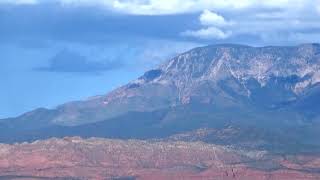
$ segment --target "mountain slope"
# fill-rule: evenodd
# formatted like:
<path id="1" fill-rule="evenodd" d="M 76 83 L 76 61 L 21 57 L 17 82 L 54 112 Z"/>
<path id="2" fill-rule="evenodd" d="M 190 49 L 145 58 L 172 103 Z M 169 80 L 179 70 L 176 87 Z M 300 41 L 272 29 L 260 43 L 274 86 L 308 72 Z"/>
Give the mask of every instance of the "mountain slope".
<path id="1" fill-rule="evenodd" d="M 203 128 L 212 128 L 220 131 L 231 126 L 244 131 L 249 128 L 257 129 L 257 136 L 245 141 L 261 141 L 272 146 L 290 140 L 293 145 L 304 147 L 303 139 L 310 137 L 307 145 L 319 146 L 316 140 L 319 128 L 320 70 L 320 44 L 306 44 L 289 47 L 254 47 L 239 45 L 226 44 L 208 46 L 194 49 L 179 55 L 155 69 L 149 71 L 139 78 L 103 96 L 99 96 L 88 100 L 68 103 L 51 110 L 45 109 L 39 109 L 14 118 L 0 121 L 0 140 L 4 142 L 10 142 L 39 139 L 69 135 L 91 136 L 125 138 L 163 138 L 179 133 L 189 132 Z M 268 136 L 283 136 L 283 139 L 278 141 Z M 235 142 L 237 137 L 233 136 L 225 142 Z M 286 135 L 284 131 L 292 132 Z"/>

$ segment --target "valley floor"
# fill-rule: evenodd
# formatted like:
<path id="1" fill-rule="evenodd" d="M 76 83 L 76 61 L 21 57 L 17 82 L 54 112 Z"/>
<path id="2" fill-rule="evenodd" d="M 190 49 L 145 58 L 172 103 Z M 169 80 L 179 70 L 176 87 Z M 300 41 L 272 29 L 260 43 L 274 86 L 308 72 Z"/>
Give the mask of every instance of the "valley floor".
<path id="1" fill-rule="evenodd" d="M 76 137 L 59 139 L 55 138 L 31 143 L 25 143 L 9 145 L 3 144 L 0 145 L 0 178 L 5 180 L 10 179 L 25 180 L 34 179 L 80 180 L 93 179 L 99 180 L 106 179 L 129 180 L 137 179 L 148 180 L 153 179 L 157 180 L 170 179 L 191 179 L 226 180 L 230 179 L 245 180 L 283 180 L 320 179 L 320 155 L 313 154 L 295 155 L 278 155 L 272 154 L 266 151 L 246 151 L 218 145 L 208 144 L 201 142 L 168 141 L 152 140 L 148 141 L 136 140 L 116 140 L 97 138 L 83 139 Z"/>

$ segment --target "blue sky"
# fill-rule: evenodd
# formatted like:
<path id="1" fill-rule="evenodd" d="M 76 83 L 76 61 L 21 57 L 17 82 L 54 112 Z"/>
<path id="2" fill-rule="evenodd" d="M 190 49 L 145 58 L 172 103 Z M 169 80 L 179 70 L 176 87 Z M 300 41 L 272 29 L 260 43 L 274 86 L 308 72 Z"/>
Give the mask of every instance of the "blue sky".
<path id="1" fill-rule="evenodd" d="M 103 94 L 140 76 L 145 70 L 155 67 L 162 62 L 182 52 L 194 47 L 210 44 L 223 43 L 234 43 L 247 44 L 255 46 L 274 45 L 292 45 L 311 42 L 319 42 L 320 36 L 320 0 L 271 0 L 267 1 L 251 0 L 0 0 L 0 118 L 15 116 L 38 107 L 46 107 L 51 108 L 68 101 L 85 99 L 91 96 Z"/>

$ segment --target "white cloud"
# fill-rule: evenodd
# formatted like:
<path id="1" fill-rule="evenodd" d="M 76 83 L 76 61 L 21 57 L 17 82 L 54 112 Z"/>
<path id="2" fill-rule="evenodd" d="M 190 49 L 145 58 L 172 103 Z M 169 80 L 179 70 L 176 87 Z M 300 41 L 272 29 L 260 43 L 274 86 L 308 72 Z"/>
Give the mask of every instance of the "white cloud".
<path id="1" fill-rule="evenodd" d="M 173 14 L 190 12 L 194 12 L 201 11 L 209 1 L 207 0 L 125 0 L 127 1 L 119 0 L 54 0 L 65 5 L 94 5 L 103 6 L 107 9 L 127 14 L 144 15 L 154 15 Z"/>
<path id="2" fill-rule="evenodd" d="M 294 6 L 298 6 L 302 4 L 319 0 L 270 0 L 266 1 L 256 0 L 0 0 L 0 4 L 2 2 L 14 4 L 26 4 L 45 3 L 49 3 L 56 2 L 65 5 L 88 6 L 99 6 L 104 7 L 107 9 L 124 13 L 129 14 L 159 15 L 164 14 L 190 13 L 191 12 L 200 12 L 206 9 L 214 11 L 218 11 L 223 10 L 230 11 L 256 8 L 290 8 Z"/>
<path id="3" fill-rule="evenodd" d="M 202 25 L 212 26 L 216 26 L 221 27 L 226 26 L 231 24 L 231 22 L 227 22 L 224 17 L 208 10 L 204 10 L 202 14 L 201 14 L 199 19 Z"/>
<path id="4" fill-rule="evenodd" d="M 319 3 L 316 8 L 319 14 L 320 14 L 320 0 L 319 1 Z"/>
<path id="5" fill-rule="evenodd" d="M 201 27 L 195 30 L 193 29 L 183 32 L 182 35 L 187 36 L 196 37 L 204 39 L 228 39 L 235 38 L 239 39 L 247 37 L 254 38 L 265 43 L 284 42 L 303 42 L 304 38 L 307 42 L 313 39 L 310 37 L 318 37 L 312 33 L 320 30 L 320 22 L 319 24 L 320 15 L 319 8 L 320 4 L 320 0 L 293 0 L 289 2 L 288 0 L 278 0 L 264 1 L 259 4 L 257 1 L 251 0 L 244 1 L 240 0 L 237 7 L 229 6 L 234 9 L 226 8 L 229 1 L 225 1 L 225 9 L 221 9 L 217 11 L 210 10 L 204 10 L 199 17 L 199 23 Z M 314 41 L 318 41 L 318 39 L 314 39 Z"/>
<path id="6" fill-rule="evenodd" d="M 184 36 L 188 36 L 195 37 L 203 39 L 225 39 L 231 36 L 232 32 L 230 31 L 225 31 L 220 28 L 230 26 L 234 23 L 227 21 L 226 21 L 224 17 L 213 12 L 208 10 L 204 10 L 200 16 L 199 19 L 200 23 L 204 26 L 202 29 L 196 30 L 188 30 L 184 32 L 180 33 Z"/>
<path id="7" fill-rule="evenodd" d="M 203 29 L 192 31 L 194 30 L 189 30 L 182 33 L 181 34 L 181 35 L 186 36 L 190 36 L 199 38 L 204 39 L 225 39 L 231 36 L 232 33 L 230 31 L 226 32 L 222 31 L 221 29 L 214 27 L 208 27 Z"/>
<path id="8" fill-rule="evenodd" d="M 305 2 L 305 0 L 270 0 L 266 1 L 256 0 L 125 0 L 127 1 L 119 0 L 92 0 L 91 3 L 95 4 L 97 3 L 106 5 L 108 8 L 125 13 L 132 14 L 157 15 L 166 14 L 189 13 L 196 12 L 200 12 L 206 9 L 214 11 L 225 10 L 230 11 L 247 9 L 254 8 L 289 8 L 300 4 Z M 70 1 L 76 2 L 85 1 L 89 1 L 87 0 L 58 0 L 63 2 Z M 309 1 L 313 0 L 306 0 Z"/>
<path id="9" fill-rule="evenodd" d="M 201 12 L 206 9 L 217 12 L 222 11 L 239 11 L 247 9 L 257 9 L 274 8 L 287 9 L 298 8 L 306 4 L 318 4 L 319 0 L 269 0 L 265 1 L 257 0 L 91 0 L 93 4 L 98 2 L 103 4 L 110 8 L 124 13 L 133 14 L 155 15 L 168 14 L 186 13 Z M 84 1 L 90 1 L 88 0 L 58 0 L 61 1 L 73 1 L 77 2 Z"/>
<path id="10" fill-rule="evenodd" d="M 0 0 L 0 4 L 7 4 L 22 5 L 28 5 L 26 4 L 31 5 L 36 4 L 39 2 L 36 0 Z"/>

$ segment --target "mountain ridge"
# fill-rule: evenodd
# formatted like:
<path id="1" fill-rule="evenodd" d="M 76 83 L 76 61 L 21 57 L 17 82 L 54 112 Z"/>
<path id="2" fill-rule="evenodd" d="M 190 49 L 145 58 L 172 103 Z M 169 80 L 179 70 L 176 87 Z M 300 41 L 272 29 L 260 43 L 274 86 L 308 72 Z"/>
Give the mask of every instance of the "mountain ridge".
<path id="1" fill-rule="evenodd" d="M 315 138 L 318 134 L 319 104 L 320 95 L 318 92 L 320 80 L 320 44 L 307 44 L 283 47 L 277 46 L 257 47 L 229 44 L 227 45 L 213 45 L 195 48 L 171 59 L 156 68 L 149 70 L 140 77 L 116 89 L 105 95 L 93 97 L 87 100 L 68 103 L 61 105 L 54 109 L 38 109 L 15 118 L 1 121 L 0 126 L 3 130 L 0 134 L 0 141 L 19 141 L 66 136 L 81 136 L 88 137 L 92 136 L 122 138 L 164 138 L 175 134 L 188 132 L 203 128 L 212 128 L 219 132 L 230 125 L 242 129 L 244 133 L 248 127 L 257 128 L 257 136 L 268 145 L 277 146 L 281 143 L 267 136 L 278 135 L 296 142 L 296 146 L 304 147 L 303 136 L 311 137 L 310 141 L 311 145 L 318 146 Z M 236 136 L 230 136 L 228 142 L 232 143 L 236 141 Z M 289 136 L 280 131 L 293 131 Z M 250 140 L 254 141 L 254 137 Z"/>

